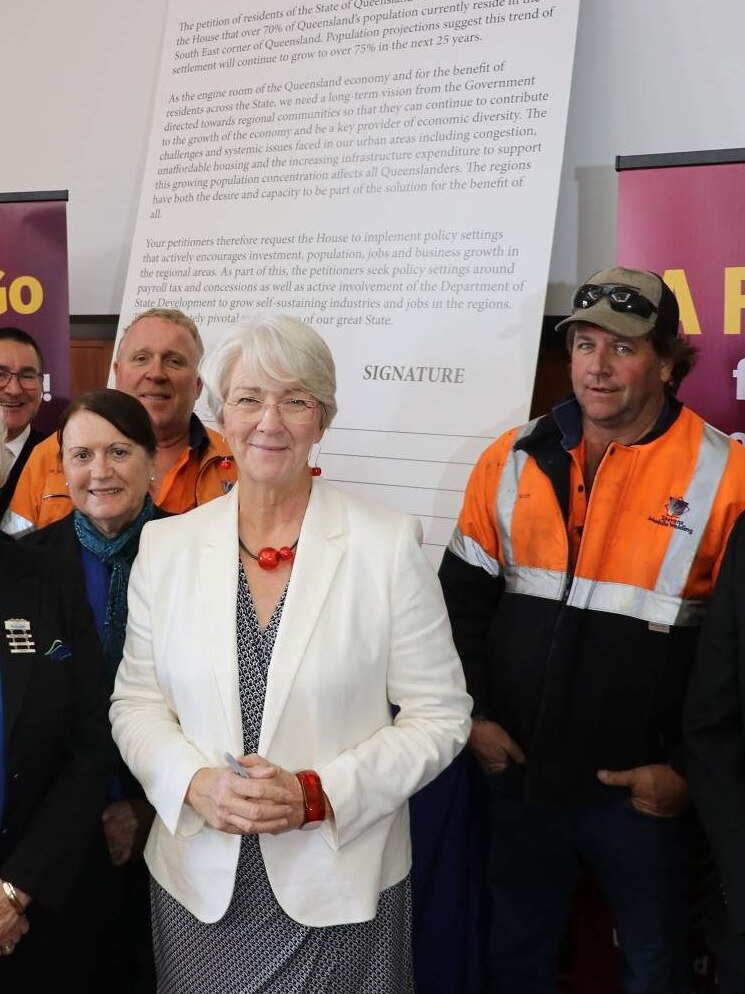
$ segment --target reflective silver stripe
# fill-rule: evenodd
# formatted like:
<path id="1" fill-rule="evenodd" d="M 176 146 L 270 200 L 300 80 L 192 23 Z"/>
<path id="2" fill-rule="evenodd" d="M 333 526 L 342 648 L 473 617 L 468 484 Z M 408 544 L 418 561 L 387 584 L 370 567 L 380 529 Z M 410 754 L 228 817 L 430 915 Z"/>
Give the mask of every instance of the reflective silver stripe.
<path id="1" fill-rule="evenodd" d="M 729 459 L 729 438 L 707 424 L 704 428 L 695 469 L 684 497 L 690 509 L 678 519 L 680 527 L 674 528 L 655 586 L 656 592 L 665 595 L 680 595 L 686 583 L 703 535 L 710 517 L 714 502 Z"/>
<path id="2" fill-rule="evenodd" d="M 684 600 L 680 598 L 626 584 L 603 582 L 575 577 L 567 601 L 568 606 L 584 610 L 590 610 L 622 615 L 641 620 L 666 625 L 696 626 L 701 624 L 706 605 L 703 601 Z M 511 566 L 504 569 L 506 592 L 544 598 L 550 600 L 561 601 L 566 580 L 565 573 L 543 569 Z"/>
<path id="3" fill-rule="evenodd" d="M 537 568 L 512 566 L 504 567 L 505 585 L 506 592 L 529 595 L 557 601 L 562 600 L 567 578 L 566 573 Z"/>
<path id="4" fill-rule="evenodd" d="M 471 565 L 482 568 L 492 575 L 499 576 L 501 569 L 498 561 L 487 554 L 480 545 L 471 538 L 465 535 L 456 527 L 449 543 L 448 548 L 452 553 Z"/>
<path id="5" fill-rule="evenodd" d="M 567 602 L 569 606 L 581 609 L 606 612 L 666 625 L 697 626 L 702 622 L 706 605 L 704 601 L 686 600 L 656 591 L 652 591 L 628 584 L 603 582 L 575 577 Z"/>
<path id="6" fill-rule="evenodd" d="M 509 454 L 501 473 L 496 497 L 495 518 L 503 559 L 507 563 L 514 562 L 514 552 L 512 542 L 512 521 L 518 495 L 519 481 L 529 455 L 523 451 L 515 451 L 515 444 L 530 433 L 536 425 L 538 418 L 518 428 L 516 432 Z"/>
<path id="7" fill-rule="evenodd" d="M 37 529 L 33 522 L 8 509 L 5 513 L 0 524 L 0 528 L 4 533 L 13 537 L 18 538 Z"/>

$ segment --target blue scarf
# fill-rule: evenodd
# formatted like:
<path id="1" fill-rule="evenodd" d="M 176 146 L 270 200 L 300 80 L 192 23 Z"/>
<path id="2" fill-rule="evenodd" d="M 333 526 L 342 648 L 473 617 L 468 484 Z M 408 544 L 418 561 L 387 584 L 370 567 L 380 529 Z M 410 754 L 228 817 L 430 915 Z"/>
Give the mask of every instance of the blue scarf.
<path id="1" fill-rule="evenodd" d="M 114 673 L 122 658 L 127 616 L 127 590 L 131 566 L 138 551 L 141 532 L 144 524 L 153 519 L 155 508 L 150 496 L 146 495 L 142 512 L 115 538 L 108 538 L 95 529 L 88 518 L 78 510 L 74 510 L 74 527 L 79 543 L 95 556 L 111 571 L 102 641 L 105 658 L 110 672 Z"/>

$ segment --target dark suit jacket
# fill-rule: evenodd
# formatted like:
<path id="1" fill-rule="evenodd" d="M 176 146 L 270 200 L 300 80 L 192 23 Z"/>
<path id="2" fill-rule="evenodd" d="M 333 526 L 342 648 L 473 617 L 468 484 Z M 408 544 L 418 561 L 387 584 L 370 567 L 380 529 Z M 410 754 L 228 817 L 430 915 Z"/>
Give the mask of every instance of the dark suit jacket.
<path id="1" fill-rule="evenodd" d="M 71 514 L 37 531 L 31 532 L 17 540 L 19 545 L 42 548 L 60 555 L 81 561 L 81 548 L 74 526 L 74 515 Z M 120 762 L 117 775 L 122 784 L 126 797 L 144 797 L 144 791 L 125 765 Z M 172 516 L 167 512 L 155 506 L 153 520 Z M 113 691 L 113 682 L 110 682 L 107 689 L 109 694 Z"/>
<path id="2" fill-rule="evenodd" d="M 93 974 L 81 978 L 79 969 L 75 982 L 81 994 L 97 994 L 101 991 L 140 991 L 144 994 L 155 991 L 154 967 L 151 962 L 150 919 L 147 870 L 141 859 L 128 863 L 125 867 L 113 868 L 104 843 L 101 852 L 87 862 L 88 877 L 95 874 L 95 883 L 89 879 L 80 882 L 84 897 L 77 900 L 90 903 L 96 920 L 89 923 L 92 933 L 88 933 L 89 955 L 84 964 Z M 74 527 L 74 516 L 70 514 L 40 530 L 32 532 L 17 541 L 19 547 L 38 551 L 72 563 L 82 575 L 81 548 Z M 115 750 L 114 773 L 126 799 L 144 798 L 144 792 Z M 2 966 L 16 959 L 16 954 L 6 960 L 0 957 L 0 989 L 2 989 Z M 108 696 L 112 689 L 111 676 L 107 674 L 106 707 L 108 711 Z M 168 517 L 168 513 L 155 507 L 154 518 Z M 87 604 L 84 576 L 79 597 Z M 109 726 L 107 717 L 106 730 L 113 750 Z"/>
<path id="3" fill-rule="evenodd" d="M 719 575 L 707 612 L 689 685 L 684 712 L 684 730 L 687 750 L 686 771 L 700 819 L 710 843 L 721 880 L 721 890 L 712 896 L 710 942 L 721 958 L 745 973 L 745 515 L 741 515 L 733 528 Z"/>
<path id="4" fill-rule="evenodd" d="M 76 561 L 6 541 L 0 542 L 0 657 L 5 728 L 6 802 L 0 837 L 0 876 L 31 895 L 33 902 L 54 913 L 64 913 L 94 849 L 103 839 L 100 822 L 115 761 L 107 717 L 108 699 L 101 648 L 86 599 L 82 572 Z M 32 647 L 30 652 L 12 652 L 13 639 L 8 630 L 9 618 L 29 621 Z M 33 906 L 28 910 L 33 931 Z"/>
<path id="5" fill-rule="evenodd" d="M 32 429 L 5 482 L 0 489 L 0 520 L 8 507 L 22 470 L 32 450 L 38 442 L 42 441 L 46 436 Z"/>

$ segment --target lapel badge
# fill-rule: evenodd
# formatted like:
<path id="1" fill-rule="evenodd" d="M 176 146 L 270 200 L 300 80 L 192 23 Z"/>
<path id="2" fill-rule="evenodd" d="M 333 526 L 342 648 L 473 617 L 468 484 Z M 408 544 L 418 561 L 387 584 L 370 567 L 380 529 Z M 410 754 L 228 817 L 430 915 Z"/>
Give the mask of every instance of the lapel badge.
<path id="1" fill-rule="evenodd" d="M 10 654 L 16 654 L 33 653 L 36 651 L 33 637 L 31 630 L 30 622 L 24 619 L 17 618 L 5 619 L 4 625 L 6 637 L 9 646 Z"/>

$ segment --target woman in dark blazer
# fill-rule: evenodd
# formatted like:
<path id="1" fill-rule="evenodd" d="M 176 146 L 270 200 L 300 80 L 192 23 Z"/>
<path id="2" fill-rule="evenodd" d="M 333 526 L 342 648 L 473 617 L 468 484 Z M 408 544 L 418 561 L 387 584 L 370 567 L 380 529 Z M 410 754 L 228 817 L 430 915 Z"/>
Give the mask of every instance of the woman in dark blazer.
<path id="1" fill-rule="evenodd" d="M 148 492 L 153 479 L 156 440 L 147 411 L 138 400 L 116 389 L 89 390 L 70 405 L 63 414 L 58 434 L 63 469 L 75 513 L 21 539 L 21 544 L 39 546 L 70 556 L 83 565 L 87 595 L 103 646 L 110 691 L 121 656 L 127 615 L 127 588 L 130 567 L 138 550 L 142 527 L 147 521 L 167 515 L 155 507 Z M 99 985 L 108 994 L 145 994 L 156 989 L 150 933 L 148 879 L 142 853 L 154 813 L 139 784 L 120 761 L 116 777 L 112 779 L 102 818 L 109 856 L 101 874 L 102 900 L 97 910 Z"/>
<path id="2" fill-rule="evenodd" d="M 108 695 L 100 644 L 86 600 L 81 568 L 72 560 L 2 540 L 0 550 L 0 810 L 0 989 L 54 992 L 73 986 L 76 991 L 94 991 L 87 943 L 98 887 L 96 868 L 105 849 L 100 820 L 115 760 L 107 720 Z M 7 471 L 4 423 L 0 420 L 0 481 Z"/>

